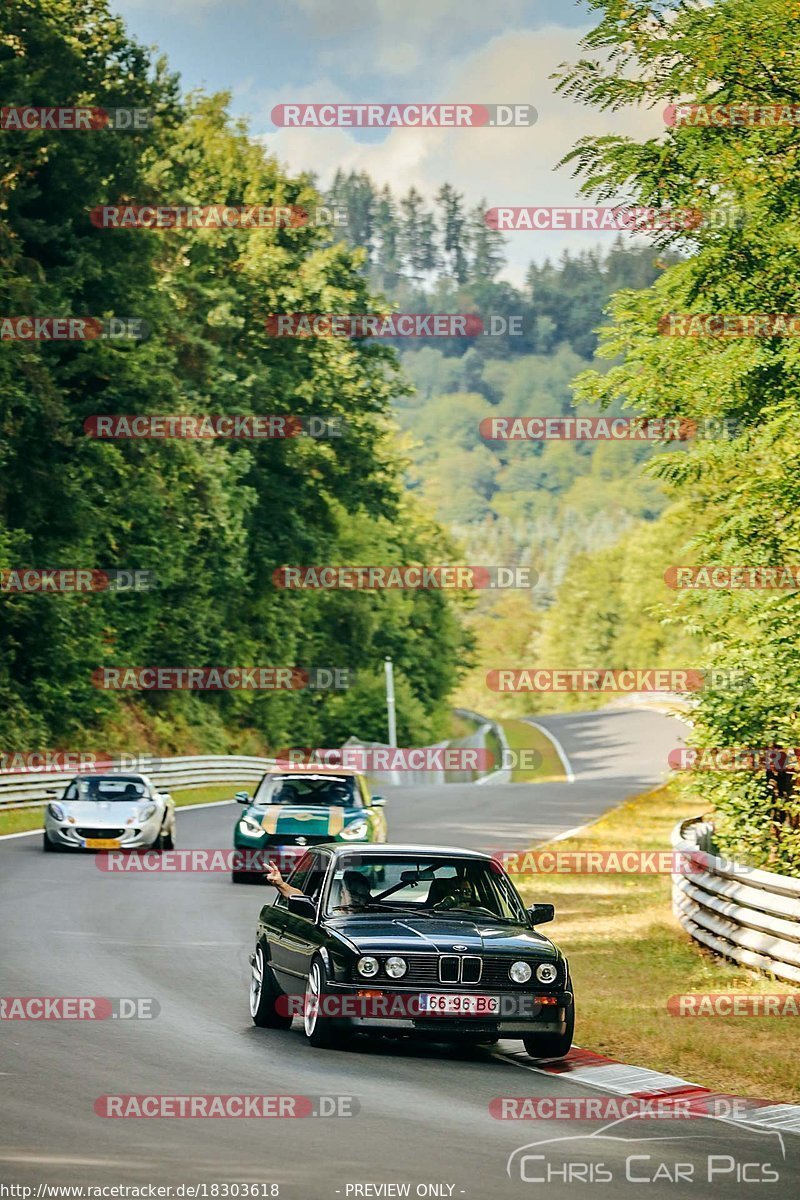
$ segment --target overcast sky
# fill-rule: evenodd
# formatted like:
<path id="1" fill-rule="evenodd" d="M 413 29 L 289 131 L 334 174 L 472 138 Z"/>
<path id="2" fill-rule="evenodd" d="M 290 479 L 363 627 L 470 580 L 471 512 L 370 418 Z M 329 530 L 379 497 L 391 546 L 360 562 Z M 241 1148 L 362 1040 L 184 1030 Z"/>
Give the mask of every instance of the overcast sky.
<path id="1" fill-rule="evenodd" d="M 586 5 L 565 0 L 166 0 L 112 0 L 112 7 L 124 17 L 132 34 L 145 44 L 157 44 L 181 74 L 184 86 L 232 91 L 234 112 L 249 117 L 252 129 L 291 171 L 315 170 L 325 187 L 336 168 L 365 170 L 379 183 L 388 182 L 396 192 L 413 185 L 430 198 L 444 181 L 455 185 L 472 205 L 485 198 L 488 206 L 581 204 L 569 169 L 554 169 L 560 158 L 582 135 L 615 132 L 651 137 L 664 128 L 660 111 L 602 115 L 555 95 L 550 75 L 560 63 L 578 59 L 580 38 L 594 23 Z M 293 102 L 395 102 L 530 103 L 540 115 L 532 128 L 496 129 L 277 129 L 270 118 L 274 104 Z M 615 234 L 519 232 L 508 235 L 509 279 L 520 280 L 529 261 L 557 257 L 564 250 L 609 244 Z"/>

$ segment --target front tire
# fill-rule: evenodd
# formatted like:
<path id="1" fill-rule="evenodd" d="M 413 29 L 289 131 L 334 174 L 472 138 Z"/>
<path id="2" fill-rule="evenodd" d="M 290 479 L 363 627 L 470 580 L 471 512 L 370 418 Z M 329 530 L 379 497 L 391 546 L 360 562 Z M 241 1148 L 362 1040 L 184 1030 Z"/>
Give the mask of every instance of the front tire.
<path id="1" fill-rule="evenodd" d="M 575 1008 L 573 1003 L 568 1010 L 566 1022 L 566 1029 L 564 1034 L 534 1034 L 523 1037 L 523 1044 L 528 1055 L 536 1059 L 565 1058 L 571 1049 L 574 1033 Z"/>
<path id="2" fill-rule="evenodd" d="M 43 852 L 53 853 L 58 852 L 59 848 L 49 839 L 45 830 L 43 833 Z"/>
<path id="3" fill-rule="evenodd" d="M 175 825 L 173 821 L 173 824 L 162 831 L 161 842 L 163 850 L 171 851 L 174 850 L 176 845 L 175 838 Z"/>
<path id="4" fill-rule="evenodd" d="M 258 1027 L 278 1029 L 289 1029 L 292 1022 L 292 1015 L 282 1015 L 277 1011 L 276 1004 L 280 994 L 271 969 L 264 953 L 263 946 L 259 943 L 256 948 L 253 958 L 250 988 L 250 1011 L 253 1022 Z"/>
<path id="5" fill-rule="evenodd" d="M 324 1016 L 320 1012 L 320 997 L 326 995 L 326 973 L 322 961 L 316 958 L 311 965 L 305 991 L 303 1011 L 304 1032 L 309 1044 L 316 1048 L 336 1048 L 346 1045 L 349 1040 L 349 1033 L 336 1019 Z"/>

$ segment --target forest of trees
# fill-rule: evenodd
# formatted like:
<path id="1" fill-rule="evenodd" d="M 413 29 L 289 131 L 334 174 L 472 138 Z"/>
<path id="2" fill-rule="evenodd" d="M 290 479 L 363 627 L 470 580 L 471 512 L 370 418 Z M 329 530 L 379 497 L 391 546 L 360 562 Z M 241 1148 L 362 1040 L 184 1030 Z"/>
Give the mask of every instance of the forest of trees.
<path id="1" fill-rule="evenodd" d="M 312 176 L 290 177 L 228 112 L 226 96 L 183 95 L 167 67 L 131 40 L 104 0 L 20 0 L 0 11 L 0 76 L 3 96 L 27 101 L 40 83 L 30 62 L 50 62 L 49 92 L 91 105 L 151 109 L 155 120 L 144 130 L 66 136 L 45 130 L 0 138 L 0 293 L 5 314 L 144 318 L 153 332 L 143 343 L 0 341 L 0 571 L 21 566 L 150 569 L 161 586 L 135 595 L 1 595 L 0 746 L 27 749 L 103 739 L 104 748 L 223 749 L 384 736 L 382 658 L 395 658 L 401 741 L 416 745 L 443 734 L 454 695 L 480 711 L 498 701 L 481 682 L 487 666 L 730 667 L 751 675 L 746 692 L 707 689 L 695 710 L 694 739 L 708 746 L 799 744 L 798 594 L 737 591 L 680 594 L 665 587 L 664 570 L 678 562 L 793 563 L 800 550 L 800 482 L 794 449 L 800 390 L 800 343 L 792 337 L 663 338 L 658 320 L 669 312 L 799 313 L 797 125 L 667 127 L 659 138 L 586 137 L 568 158 L 592 199 L 710 210 L 729 203 L 747 216 L 742 223 L 713 222 L 658 248 L 630 243 L 531 267 L 520 288 L 502 279 L 504 242 L 454 188 L 444 184 L 433 199 L 377 187 L 365 173 L 339 173 L 322 197 Z M 616 1 L 590 0 L 601 16 L 580 64 L 563 70 L 558 87 L 577 100 L 608 110 L 638 104 L 665 107 L 677 97 L 792 104 L 800 91 L 800 54 L 786 39 L 791 0 L 754 0 L 620 14 Z M 437 593 L 278 593 L 271 574 L 280 563 L 452 561 L 530 564 L 541 578 L 535 589 L 464 600 Z M 348 666 L 358 681 L 345 693 L 159 693 L 126 698 L 92 687 L 91 672 L 100 665 L 269 665 Z M 675 448 L 628 443 L 491 443 L 478 433 L 483 416 L 571 414 L 574 406 L 655 417 L 734 418 L 737 435 Z M 523 335 L 411 343 L 269 338 L 263 322 L 274 312 L 382 312 L 387 302 L 399 310 L 521 316 Z M 348 436 L 328 440 L 103 442 L 84 436 L 85 418 L 108 413 L 282 413 L 342 420 Z M 346 229 L 107 231 L 91 225 L 92 207 L 122 201 L 343 205 L 349 214 Z M 800 798 L 777 799 L 763 776 L 734 774 L 703 779 L 704 806 L 715 804 L 720 845 L 785 869 L 800 870 Z M 531 711 L 538 698 L 523 697 L 514 709 Z"/>
<path id="2" fill-rule="evenodd" d="M 737 228 L 711 222 L 698 228 L 690 254 L 668 267 L 648 289 L 622 291 L 614 298 L 601 342 L 599 363 L 581 374 L 574 384 L 576 403 L 617 406 L 658 419 L 678 412 L 699 422 L 729 420 L 732 436 L 696 440 L 688 453 L 657 454 L 646 470 L 663 485 L 669 503 L 655 523 L 635 526 L 613 547 L 574 559 L 553 604 L 525 646 L 526 657 L 561 665 L 672 666 L 678 661 L 718 672 L 697 697 L 690 741 L 702 747 L 797 747 L 800 730 L 800 593 L 796 590 L 672 591 L 663 572 L 678 563 L 766 566 L 795 565 L 800 551 L 800 484 L 795 447 L 800 400 L 800 353 L 797 336 L 662 336 L 660 320 L 667 313 L 728 314 L 800 314 L 797 162 L 800 134 L 796 119 L 669 127 L 660 139 L 584 138 L 567 158 L 583 176 L 585 193 L 602 202 L 623 192 L 641 204 L 695 208 L 705 213 L 727 204 L 746 216 Z M 703 104 L 766 106 L 764 111 L 790 113 L 800 91 L 800 50 L 786 35 L 797 17 L 790 0 L 733 1 L 661 11 L 642 5 L 641 19 L 620 23 L 618 4 L 597 0 L 602 20 L 584 40 L 585 58 L 559 76 L 558 88 L 581 102 L 607 111 L 643 104 L 662 110 L 677 97 Z M 703 771 L 684 780 L 687 812 L 714 811 L 715 839 L 724 853 L 790 874 L 800 873 L 800 791 L 757 771 Z M 732 672 L 747 686 L 726 686 Z"/>
<path id="3" fill-rule="evenodd" d="M 146 342 L 2 340 L 0 349 L 0 568 L 141 568 L 156 573 L 159 588 L 131 594 L 0 594 L 0 745 L 4 750 L 54 748 L 247 750 L 291 744 L 336 744 L 354 732 L 365 738 L 384 738 L 383 657 L 395 658 L 400 735 L 406 743 L 433 739 L 449 726 L 447 703 L 463 664 L 467 639 L 455 604 L 445 593 L 294 593 L 276 590 L 270 576 L 280 563 L 447 561 L 454 556 L 447 537 L 403 489 L 403 466 L 394 443 L 389 401 L 402 390 L 392 349 L 379 345 L 270 339 L 264 328 L 267 314 L 327 307 L 370 311 L 371 298 L 355 252 L 315 228 L 100 230 L 89 219 L 94 206 L 121 202 L 310 205 L 320 200 L 306 179 L 290 178 L 227 112 L 225 96 L 184 98 L 165 64 L 131 40 L 104 0 L 23 0 L 0 11 L 0 79 L 3 97 L 24 103 L 41 91 L 40 64 L 48 63 L 47 94 L 102 108 L 133 107 L 155 114 L 148 128 L 126 131 L 4 133 L 0 140 L 2 313 L 142 318 L 152 331 Z M 355 672 L 355 685 L 345 692 L 115 693 L 92 686 L 92 671 L 101 666 L 339 666 Z M 317 415 L 347 427 L 339 439 L 98 441 L 83 434 L 86 417 L 106 413 Z"/>

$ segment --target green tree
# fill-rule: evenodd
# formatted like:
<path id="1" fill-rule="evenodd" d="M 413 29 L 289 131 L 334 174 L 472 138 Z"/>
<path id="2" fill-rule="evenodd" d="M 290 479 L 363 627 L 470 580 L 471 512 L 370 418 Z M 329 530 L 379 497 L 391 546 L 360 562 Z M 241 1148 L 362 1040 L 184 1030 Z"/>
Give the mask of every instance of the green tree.
<path id="1" fill-rule="evenodd" d="M 773 565 L 796 562 L 800 537 L 800 485 L 790 445 L 800 406 L 797 339 L 790 337 L 668 337 L 658 321 L 669 313 L 755 314 L 800 312 L 797 164 L 800 136 L 796 123 L 667 124 L 663 136 L 640 142 L 619 136 L 583 139 L 568 158 L 585 177 L 584 189 L 602 199 L 631 194 L 639 204 L 698 209 L 704 218 L 683 243 L 690 257 L 671 266 L 647 292 L 622 291 L 612 305 L 613 325 L 604 332 L 601 355 L 618 363 L 605 373 L 590 372 L 578 381 L 577 397 L 608 404 L 619 398 L 650 415 L 733 420 L 734 437 L 698 438 L 690 453 L 660 456 L 654 467 L 705 520 L 698 524 L 693 552 L 707 562 Z M 783 106 L 796 104 L 800 93 L 800 49 L 786 34 L 797 21 L 797 5 L 788 0 L 722 0 L 715 5 L 666 8 L 656 4 L 593 0 L 603 19 L 585 40 L 587 57 L 560 75 L 562 91 L 604 110 L 639 104 L 664 107 L 678 103 Z M 695 738 L 702 745 L 796 745 L 800 656 L 797 634 L 800 600 L 797 593 L 728 592 L 695 594 L 685 620 L 705 644 L 705 665 L 723 672 L 722 682 L 703 690 L 695 716 Z M 699 785 L 715 807 L 719 842 L 725 849 L 790 872 L 800 871 L 800 800 L 797 793 L 777 797 L 765 774 L 704 775 Z M 735 688 L 724 671 L 750 676 L 746 687 Z M 689 790 L 696 810 L 697 779 Z M 675 243 L 675 234 L 664 234 L 663 243 Z"/>

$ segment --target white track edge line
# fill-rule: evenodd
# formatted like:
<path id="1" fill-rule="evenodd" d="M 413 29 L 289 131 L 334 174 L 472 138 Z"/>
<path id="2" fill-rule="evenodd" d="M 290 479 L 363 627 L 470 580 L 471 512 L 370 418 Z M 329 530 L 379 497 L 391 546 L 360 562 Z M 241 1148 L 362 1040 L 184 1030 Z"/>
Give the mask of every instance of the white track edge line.
<path id="1" fill-rule="evenodd" d="M 559 739 L 551 732 L 542 725 L 535 721 L 529 718 L 524 718 L 525 722 L 530 725 L 544 735 L 553 745 L 564 769 L 566 777 L 566 782 L 571 783 L 575 781 L 575 775 L 573 771 L 568 757 Z"/>

